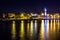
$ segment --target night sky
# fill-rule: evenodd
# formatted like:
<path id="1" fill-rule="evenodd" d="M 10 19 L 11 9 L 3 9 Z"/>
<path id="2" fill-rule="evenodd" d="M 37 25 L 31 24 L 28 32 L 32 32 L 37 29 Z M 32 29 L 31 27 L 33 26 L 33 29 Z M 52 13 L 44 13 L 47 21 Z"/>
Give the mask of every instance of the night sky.
<path id="1" fill-rule="evenodd" d="M 13 12 L 17 13 L 18 12 L 23 12 L 21 11 L 26 12 L 37 12 L 45 10 L 44 9 L 44 7 L 46 7 L 49 13 L 50 12 L 60 12 L 60 1 L 58 0 L 9 0 L 11 1 L 7 0 L 4 0 L 0 1 L 0 13 L 7 12 L 5 13 Z"/>

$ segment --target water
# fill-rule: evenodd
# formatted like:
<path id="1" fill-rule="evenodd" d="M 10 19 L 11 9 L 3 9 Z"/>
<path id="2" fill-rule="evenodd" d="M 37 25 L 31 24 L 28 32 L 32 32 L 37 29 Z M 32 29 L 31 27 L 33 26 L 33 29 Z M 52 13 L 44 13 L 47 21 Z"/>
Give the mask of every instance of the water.
<path id="1" fill-rule="evenodd" d="M 0 21 L 0 40 L 60 40 L 60 20 L 19 20 L 17 21 Z"/>

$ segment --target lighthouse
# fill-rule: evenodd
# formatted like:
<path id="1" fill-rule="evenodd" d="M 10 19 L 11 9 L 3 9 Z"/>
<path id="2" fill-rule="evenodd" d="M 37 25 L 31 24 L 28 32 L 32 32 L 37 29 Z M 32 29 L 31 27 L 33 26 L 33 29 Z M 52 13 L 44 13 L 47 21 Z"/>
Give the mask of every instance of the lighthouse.
<path id="1" fill-rule="evenodd" d="M 45 17 L 47 14 L 47 10 L 48 9 L 44 8 L 44 13 Z"/>

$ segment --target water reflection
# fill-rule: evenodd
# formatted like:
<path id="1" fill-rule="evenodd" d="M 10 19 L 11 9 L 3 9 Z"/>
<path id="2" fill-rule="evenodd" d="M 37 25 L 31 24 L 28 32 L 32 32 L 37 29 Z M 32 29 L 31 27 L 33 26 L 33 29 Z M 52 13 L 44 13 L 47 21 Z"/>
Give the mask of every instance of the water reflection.
<path id="1" fill-rule="evenodd" d="M 13 40 L 17 40 L 15 39 L 22 40 L 58 40 L 60 36 L 59 37 L 60 33 L 60 20 L 38 20 L 40 21 L 36 20 L 26 20 L 28 21 L 24 20 L 19 20 L 21 21 L 11 21 L 11 35 L 12 33 L 11 38 Z M 18 23 L 17 24 L 17 22 L 18 22 Z M 9 22 L 9 24 L 10 24 L 10 23 Z M 18 26 L 18 24 L 19 24 L 19 25 Z M 39 26 L 39 24 L 40 24 L 40 25 Z M 8 28 L 8 27 L 7 26 L 7 28 Z M 7 31 L 6 30 L 6 32 L 7 32 Z M 38 37 L 38 38 L 37 39 L 37 37 Z"/>
<path id="2" fill-rule="evenodd" d="M 40 33 L 39 32 L 40 36 L 39 34 L 39 40 L 57 40 L 57 36 L 59 32 L 60 28 L 59 24 L 60 26 L 60 24 L 59 20 L 49 20 L 51 21 L 47 20 L 41 20 L 41 24 Z"/>
<path id="3" fill-rule="evenodd" d="M 27 26 L 27 38 L 30 39 L 30 34 L 29 36 L 30 32 L 30 23 L 28 19 Z"/>
<path id="4" fill-rule="evenodd" d="M 12 21 L 12 27 L 11 25 L 12 29 L 11 32 L 12 36 L 12 40 L 15 40 L 16 36 L 16 31 L 15 24 L 16 26 L 15 21 Z"/>
<path id="5" fill-rule="evenodd" d="M 50 26 L 50 30 L 52 33 L 52 27 L 53 23 L 52 25 L 53 20 L 51 20 Z"/>
<path id="6" fill-rule="evenodd" d="M 44 40 L 44 20 L 42 20 L 41 23 L 41 29 L 39 35 L 40 33 L 39 39 Z M 40 38 L 40 36 L 41 36 L 41 37 Z"/>
<path id="7" fill-rule="evenodd" d="M 36 38 L 37 32 L 37 20 L 33 21 L 33 20 L 29 22 L 28 20 L 27 27 L 27 35 L 30 40 L 32 40 Z"/>
<path id="8" fill-rule="evenodd" d="M 29 37 L 30 28 L 30 24 L 28 19 L 27 28 L 27 36 Z"/>
<path id="9" fill-rule="evenodd" d="M 57 24 L 58 28 L 58 31 L 60 29 L 59 25 L 60 27 L 59 19 Z"/>
<path id="10" fill-rule="evenodd" d="M 32 38 L 33 34 L 33 21 L 31 21 L 30 24 L 30 35 Z"/>
<path id="11" fill-rule="evenodd" d="M 24 21 L 22 19 L 20 29 L 20 40 L 24 40 Z"/>
<path id="12" fill-rule="evenodd" d="M 57 20 L 54 20 L 53 29 L 54 32 L 55 30 L 55 21 Z"/>
<path id="13" fill-rule="evenodd" d="M 49 20 L 44 20 L 44 38 L 45 40 L 49 39 Z"/>
<path id="14" fill-rule="evenodd" d="M 37 33 L 37 20 L 35 20 L 34 25 L 34 32 Z"/>
<path id="15" fill-rule="evenodd" d="M 47 40 L 49 37 L 49 20 L 42 20 L 41 25 L 40 35 L 40 39 L 43 40 Z"/>
<path id="16" fill-rule="evenodd" d="M 37 26 L 38 28 L 37 24 L 37 20 L 34 20 L 33 25 L 33 40 L 37 40 Z"/>

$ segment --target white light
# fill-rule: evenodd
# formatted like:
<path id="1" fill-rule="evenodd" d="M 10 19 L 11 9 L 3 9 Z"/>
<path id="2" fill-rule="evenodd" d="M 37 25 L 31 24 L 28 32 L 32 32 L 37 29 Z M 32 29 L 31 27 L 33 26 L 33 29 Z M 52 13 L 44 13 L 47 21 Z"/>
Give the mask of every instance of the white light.
<path id="1" fill-rule="evenodd" d="M 32 16 L 37 16 L 37 14 L 32 14 Z"/>
<path id="2" fill-rule="evenodd" d="M 44 15 L 46 16 L 47 14 L 47 10 L 48 9 L 44 8 L 44 13 L 45 11 Z"/>
<path id="3" fill-rule="evenodd" d="M 44 11 L 47 11 L 46 7 L 45 9 L 44 7 Z"/>

